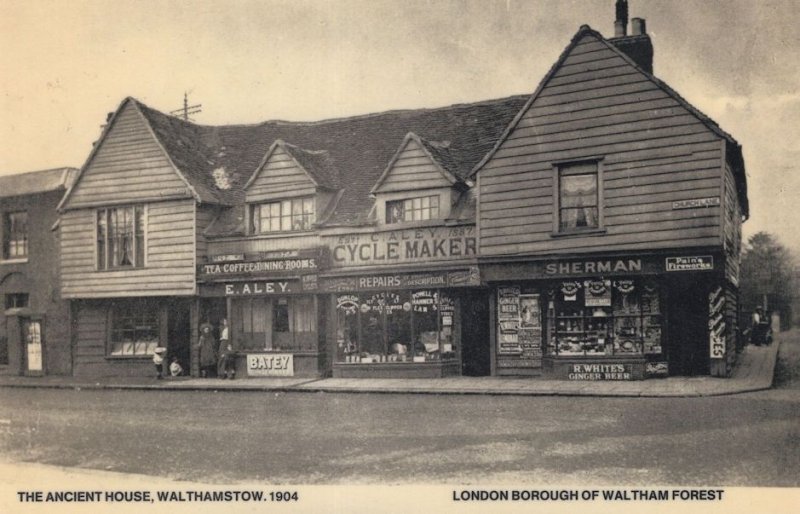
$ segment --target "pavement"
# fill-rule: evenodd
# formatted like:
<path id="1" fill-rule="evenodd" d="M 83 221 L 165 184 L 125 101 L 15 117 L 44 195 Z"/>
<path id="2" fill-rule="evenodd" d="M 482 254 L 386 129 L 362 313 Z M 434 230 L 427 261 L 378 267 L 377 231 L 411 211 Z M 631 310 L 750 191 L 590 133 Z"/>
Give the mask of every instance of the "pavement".
<path id="1" fill-rule="evenodd" d="M 428 379 L 383 379 L 375 378 L 353 379 L 331 378 L 247 378 L 232 380 L 180 377 L 157 380 L 153 377 L 93 377 L 49 376 L 38 377 L 0 376 L 0 387 L 79 389 L 193 390 L 234 391 L 417 394 L 462 394 L 485 395 L 637 397 L 694 397 L 727 395 L 768 389 L 772 386 L 778 350 L 781 344 L 791 344 L 800 337 L 798 329 L 778 334 L 774 343 L 769 346 L 746 346 L 740 355 L 730 377 L 718 378 L 709 376 L 656 378 L 638 381 L 576 381 L 554 380 L 537 377 L 470 377 L 464 376 Z"/>

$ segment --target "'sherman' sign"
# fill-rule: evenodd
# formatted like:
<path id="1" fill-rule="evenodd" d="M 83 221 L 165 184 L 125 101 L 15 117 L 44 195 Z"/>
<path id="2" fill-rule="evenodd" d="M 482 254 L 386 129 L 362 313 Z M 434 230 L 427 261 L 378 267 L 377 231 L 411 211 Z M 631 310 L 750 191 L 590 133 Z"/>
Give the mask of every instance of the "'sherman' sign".
<path id="1" fill-rule="evenodd" d="M 281 376 L 285 377 L 294 375 L 293 358 L 293 354 L 246 354 L 247 370 L 248 376 Z"/>
<path id="2" fill-rule="evenodd" d="M 665 265 L 666 271 L 705 271 L 714 269 L 714 265 L 713 256 L 707 256 L 668 257 L 665 261 Z"/>
<path id="3" fill-rule="evenodd" d="M 642 263 L 641 259 L 608 259 L 606 260 L 576 261 L 570 262 L 554 262 L 546 264 L 544 270 L 546 275 L 571 275 L 594 274 L 621 273 L 642 272 Z"/>
<path id="4" fill-rule="evenodd" d="M 569 380 L 604 381 L 627 380 L 633 380 L 631 372 L 630 365 L 618 363 L 611 364 L 587 363 L 585 364 L 572 364 L 568 377 Z"/>
<path id="5" fill-rule="evenodd" d="M 366 265 L 380 265 L 473 257 L 477 254 L 474 226 L 462 226 L 458 227 L 436 227 L 400 230 L 385 232 L 341 235 L 326 238 L 331 252 L 333 267 L 340 267 Z"/>

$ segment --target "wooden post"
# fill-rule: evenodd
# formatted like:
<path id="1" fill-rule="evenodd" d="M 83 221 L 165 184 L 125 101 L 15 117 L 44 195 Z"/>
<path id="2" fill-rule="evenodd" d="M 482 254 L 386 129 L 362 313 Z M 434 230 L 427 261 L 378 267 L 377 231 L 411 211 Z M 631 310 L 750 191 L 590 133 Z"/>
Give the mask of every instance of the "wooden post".
<path id="1" fill-rule="evenodd" d="M 200 319 L 199 306 L 200 298 L 192 298 L 190 305 L 190 363 L 189 370 L 192 377 L 199 377 L 199 354 L 196 348 L 196 346 L 199 341 L 199 327 Z"/>
<path id="2" fill-rule="evenodd" d="M 490 366 L 490 372 L 491 376 L 497 376 L 496 342 L 497 332 L 496 324 L 497 315 L 496 311 L 497 307 L 497 294 L 496 289 L 493 287 L 489 289 L 489 344 Z"/>

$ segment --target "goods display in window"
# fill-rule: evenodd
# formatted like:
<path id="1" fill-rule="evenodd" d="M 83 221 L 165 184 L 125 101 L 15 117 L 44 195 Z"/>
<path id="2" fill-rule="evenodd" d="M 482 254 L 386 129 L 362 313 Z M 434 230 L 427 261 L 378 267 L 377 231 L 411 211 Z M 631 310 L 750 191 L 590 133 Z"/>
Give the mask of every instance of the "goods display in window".
<path id="1" fill-rule="evenodd" d="M 549 354 L 565 356 L 621 355 L 661 354 L 661 336 L 662 338 L 660 305 L 657 287 L 652 284 L 638 284 L 633 280 L 590 280 L 565 282 L 550 290 L 547 313 L 548 323 L 548 335 L 547 350 Z"/>
<path id="2" fill-rule="evenodd" d="M 456 358 L 456 348 L 453 331 L 454 327 L 455 304 L 452 298 L 440 290 L 418 290 L 414 291 L 384 291 L 362 294 L 340 294 L 336 298 L 337 332 L 337 349 L 336 362 L 341 363 L 407 363 L 434 362 Z"/>

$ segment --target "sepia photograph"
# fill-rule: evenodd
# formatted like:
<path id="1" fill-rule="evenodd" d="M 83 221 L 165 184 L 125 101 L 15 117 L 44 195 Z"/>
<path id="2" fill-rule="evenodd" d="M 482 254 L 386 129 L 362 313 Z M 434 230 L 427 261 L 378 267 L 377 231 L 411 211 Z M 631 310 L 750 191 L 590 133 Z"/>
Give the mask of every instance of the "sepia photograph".
<path id="1" fill-rule="evenodd" d="M 799 0 L 0 0 L 0 511 L 5 512 L 482 512 L 787 512 L 800 502 L 800 74 Z"/>

